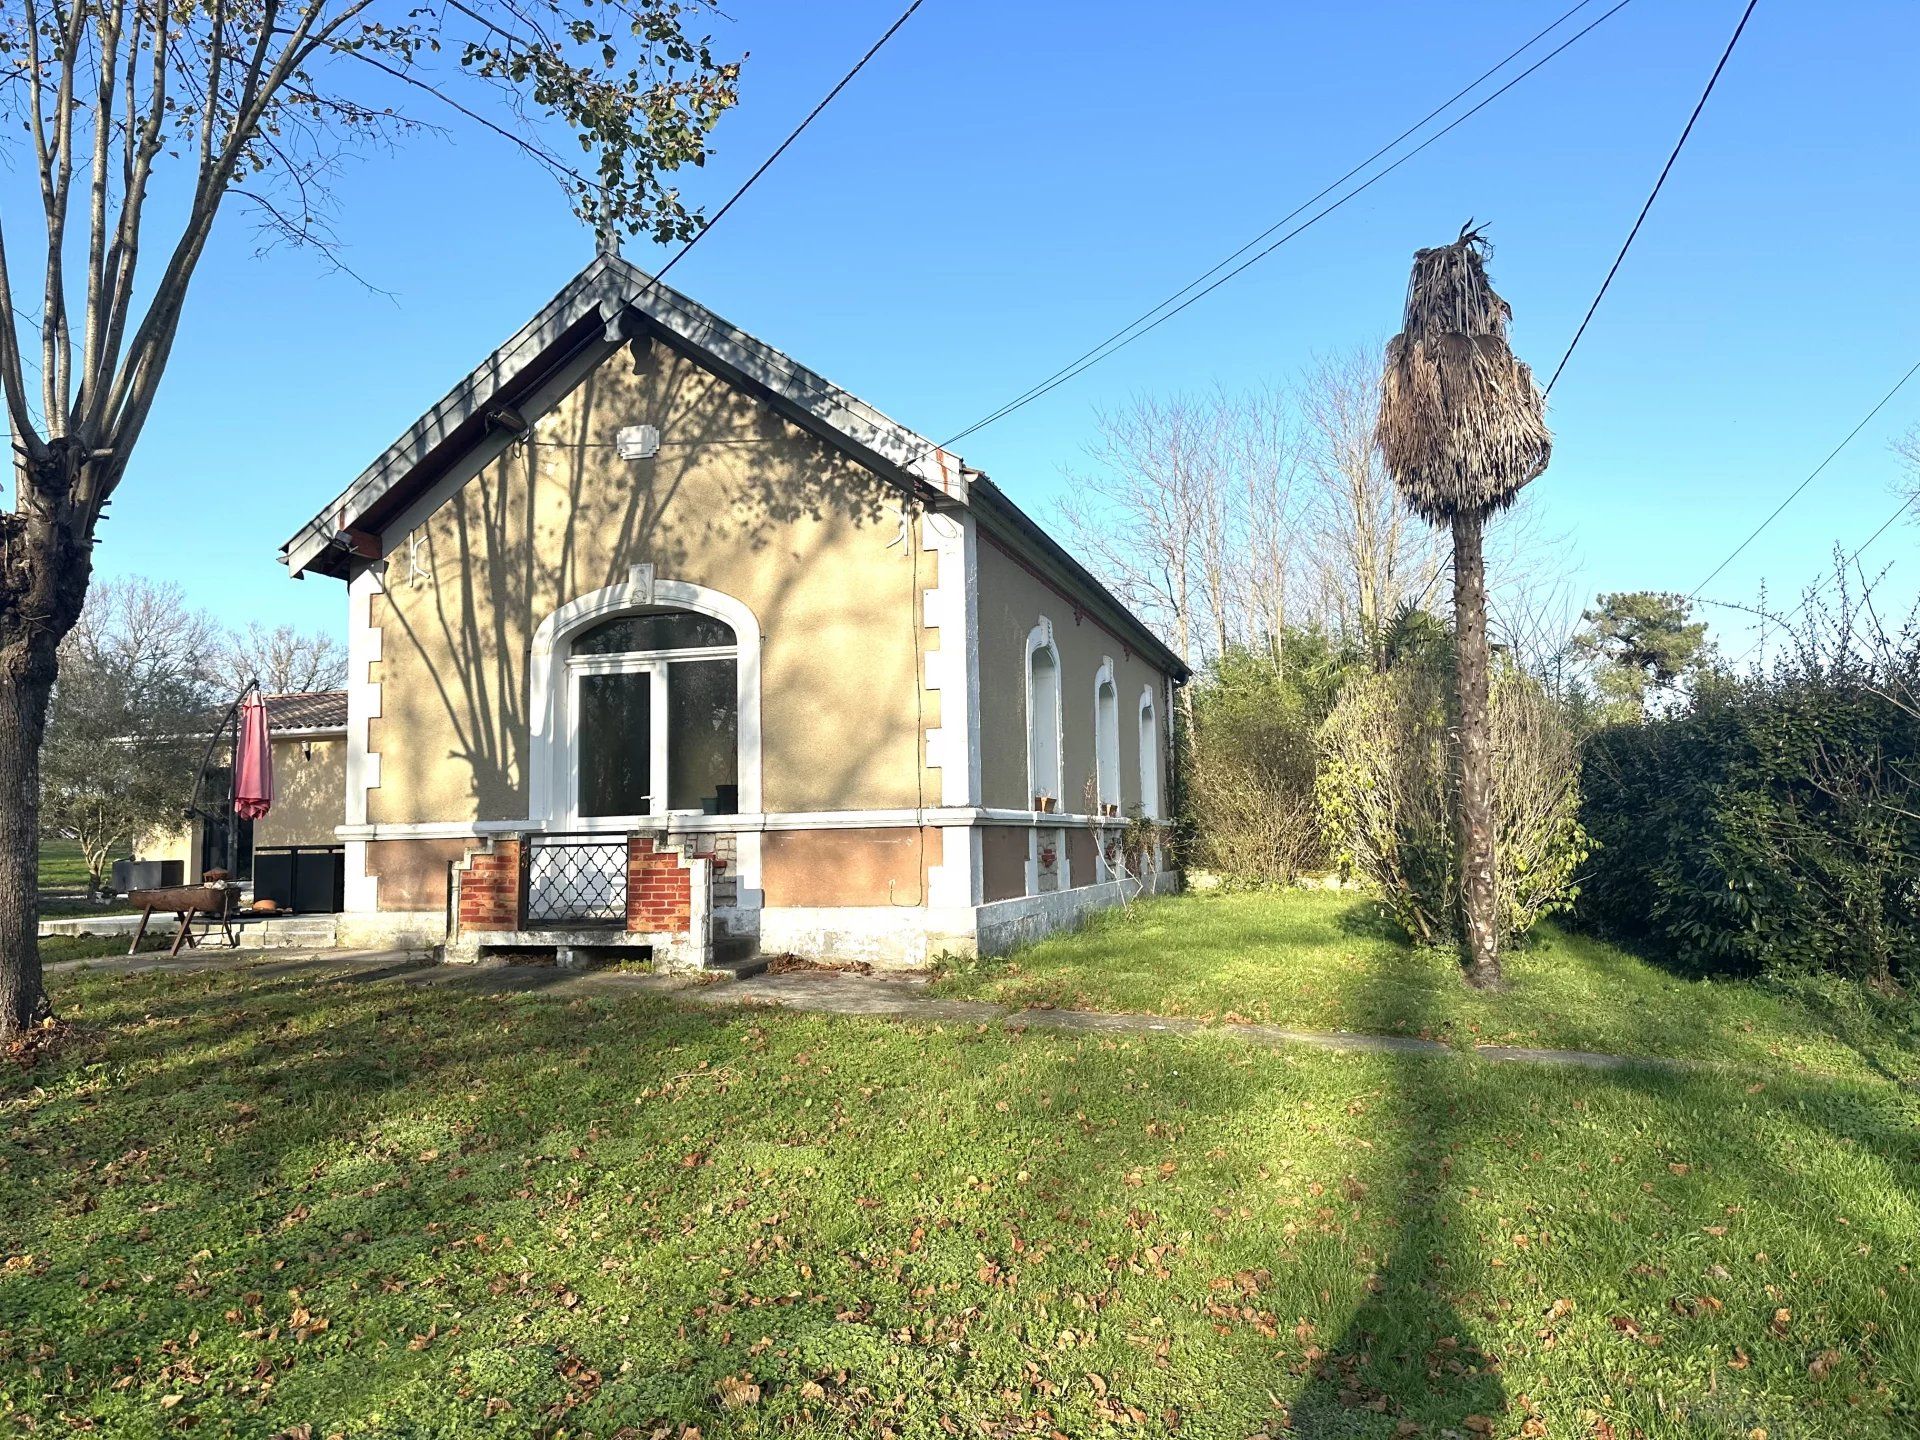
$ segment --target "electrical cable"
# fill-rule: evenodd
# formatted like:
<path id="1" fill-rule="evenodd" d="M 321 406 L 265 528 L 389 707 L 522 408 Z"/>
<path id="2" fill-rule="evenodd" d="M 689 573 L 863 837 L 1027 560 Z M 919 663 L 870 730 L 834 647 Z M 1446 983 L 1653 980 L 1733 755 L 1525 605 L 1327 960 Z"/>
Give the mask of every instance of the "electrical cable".
<path id="1" fill-rule="evenodd" d="M 1772 512 L 1741 541 L 1689 595 L 1688 599 L 1697 599 L 1705 588 L 1733 562 L 1831 463 L 1920 370 L 1920 360 L 1915 363 L 1814 469 L 1778 504 Z"/>
<path id="2" fill-rule="evenodd" d="M 1543 392 L 1543 396 L 1549 396 L 1605 296 L 1694 128 L 1759 0 L 1748 0 L 1745 10 L 1676 143 L 1605 278 Z"/>
<path id="3" fill-rule="evenodd" d="M 1594 1 L 1581 0 L 1433 109 L 1227 256 L 1082 354 L 1010 402 L 1009 406 L 1037 396 L 1038 390 L 1142 324 L 1205 281 L 1420 130 Z"/>
<path id="4" fill-rule="evenodd" d="M 902 27 L 920 7 L 924 0 L 912 0 L 905 10 L 868 50 L 715 213 L 652 277 L 657 284 L 733 207 Z"/>
<path id="5" fill-rule="evenodd" d="M 1632 0 L 1619 0 L 1610 9 L 1412 149 L 1238 265 L 1116 343 L 1098 348 L 1054 377 L 946 439 L 935 448 L 943 449 L 1006 417 L 1125 348 L 1247 270 L 1332 213 L 1343 207 L 1516 86 L 1628 5 Z"/>

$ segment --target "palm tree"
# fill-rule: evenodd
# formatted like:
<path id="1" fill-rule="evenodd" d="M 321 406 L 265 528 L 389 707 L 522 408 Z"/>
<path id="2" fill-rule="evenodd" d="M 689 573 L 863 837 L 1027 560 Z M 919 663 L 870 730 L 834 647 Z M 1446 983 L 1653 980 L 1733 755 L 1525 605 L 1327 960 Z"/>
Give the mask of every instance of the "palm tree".
<path id="1" fill-rule="evenodd" d="M 1452 245 L 1416 251 L 1401 331 L 1387 346 L 1377 438 L 1385 464 L 1410 507 L 1431 524 L 1452 527 L 1457 699 L 1459 714 L 1458 838 L 1462 953 L 1468 981 L 1479 987 L 1501 984 L 1497 938 L 1494 821 L 1483 534 L 1486 521 L 1547 467 L 1551 442 L 1544 420 L 1544 404 L 1528 367 L 1513 356 L 1506 338 L 1512 308 L 1492 289 L 1484 264 L 1492 248 L 1470 223 Z"/>

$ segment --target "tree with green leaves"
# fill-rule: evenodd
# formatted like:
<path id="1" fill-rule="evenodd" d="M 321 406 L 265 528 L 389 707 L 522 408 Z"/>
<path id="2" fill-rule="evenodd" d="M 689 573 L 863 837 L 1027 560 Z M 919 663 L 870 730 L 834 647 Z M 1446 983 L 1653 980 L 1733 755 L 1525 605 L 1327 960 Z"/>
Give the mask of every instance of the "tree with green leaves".
<path id="1" fill-rule="evenodd" d="M 1595 607 L 1582 613 L 1583 627 L 1574 640 L 1576 651 L 1595 663 L 1595 682 L 1602 696 L 1621 718 L 1644 719 L 1656 698 L 1673 695 L 1681 681 L 1698 670 L 1710 657 L 1706 623 L 1691 621 L 1692 605 L 1688 597 L 1664 591 L 1609 592 L 1598 597 Z"/>
<path id="2" fill-rule="evenodd" d="M 63 639 L 82 615 L 99 519 L 130 467 L 177 339 L 185 300 L 217 222 L 244 209 L 274 238 L 336 257 L 328 181 L 355 154 L 453 128 L 483 132 L 555 179 L 580 217 L 599 232 L 687 238 L 702 223 L 669 180 L 675 170 L 705 161 L 711 128 L 737 98 L 738 64 L 718 57 L 697 26 L 718 13 L 714 0 L 469 0 L 432 7 L 364 0 L 26 0 L 0 17 L 1 110 L 24 140 L 18 157 L 40 203 L 0 216 L 0 373 L 14 456 L 12 509 L 0 513 L 0 1037 L 47 1013 L 35 936 L 41 747 Z"/>

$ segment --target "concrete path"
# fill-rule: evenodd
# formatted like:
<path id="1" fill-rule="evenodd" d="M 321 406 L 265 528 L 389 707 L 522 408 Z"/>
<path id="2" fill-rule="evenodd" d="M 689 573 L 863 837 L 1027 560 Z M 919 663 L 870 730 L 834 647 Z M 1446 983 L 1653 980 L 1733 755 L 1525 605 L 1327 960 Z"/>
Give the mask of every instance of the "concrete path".
<path id="1" fill-rule="evenodd" d="M 703 1007 L 771 1006 L 811 1013 L 982 1025 L 1072 1033 L 1173 1034 L 1219 1033 L 1272 1047 L 1299 1045 L 1353 1052 L 1466 1058 L 1469 1053 L 1486 1061 L 1615 1070 L 1634 1068 L 1681 1070 L 1695 1068 L 1683 1060 L 1543 1048 L 1486 1045 L 1469 1052 L 1432 1040 L 1402 1036 L 1300 1030 L 1255 1023 L 1225 1025 L 1190 1018 L 1054 1009 L 1014 1009 L 996 1003 L 929 996 L 924 976 L 860 975 L 821 970 L 763 974 L 747 980 L 696 979 L 604 970 L 492 963 L 453 965 L 436 963 L 432 951 L 312 951 L 296 956 L 243 951 L 185 953 L 175 959 L 159 953 L 60 962 L 47 966 L 49 976 L 86 971 L 132 974 L 153 971 L 245 971 L 261 979 L 308 978 L 317 980 L 392 981 L 483 994 L 530 994 L 562 999 L 596 995 L 648 994 Z"/>

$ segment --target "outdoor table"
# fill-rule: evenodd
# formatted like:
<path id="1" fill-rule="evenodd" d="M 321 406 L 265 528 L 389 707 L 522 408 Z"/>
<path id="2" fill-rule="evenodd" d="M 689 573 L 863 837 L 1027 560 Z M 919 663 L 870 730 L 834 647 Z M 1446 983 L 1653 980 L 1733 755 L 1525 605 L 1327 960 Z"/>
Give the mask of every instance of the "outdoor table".
<path id="1" fill-rule="evenodd" d="M 191 931 L 196 919 L 204 917 L 203 928 L 209 934 L 214 923 L 218 923 L 229 948 L 238 948 L 239 938 L 234 927 L 237 918 L 232 909 L 237 890 L 221 885 L 204 885 L 130 891 L 128 897 L 130 903 L 142 907 L 142 915 L 127 954 L 136 954 L 154 911 L 173 912 L 178 919 L 178 929 L 168 953 L 170 957 L 177 955 L 183 943 L 196 949 L 199 942 Z"/>

